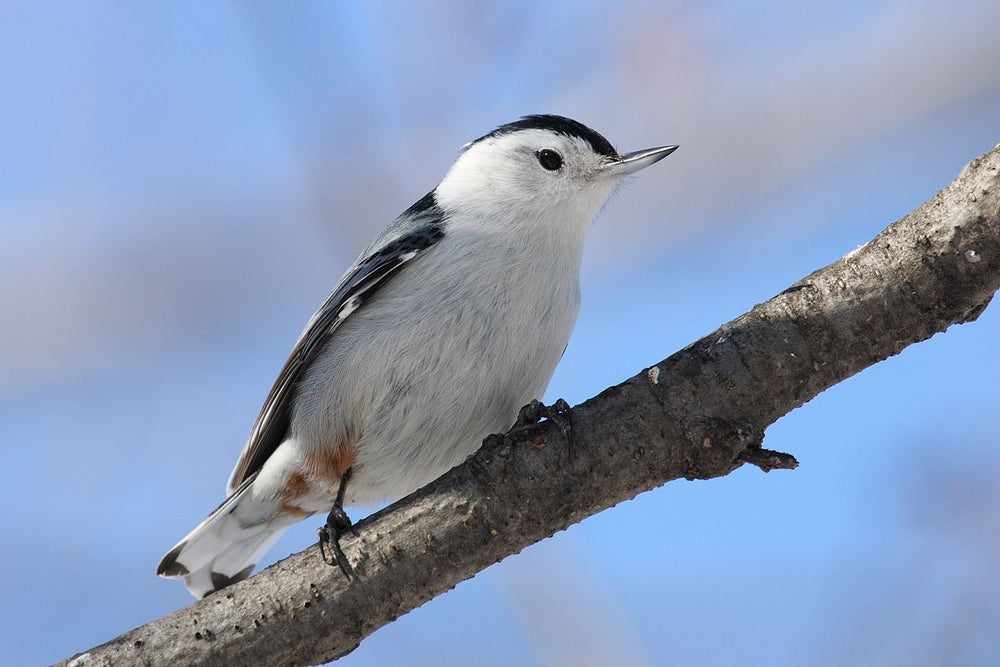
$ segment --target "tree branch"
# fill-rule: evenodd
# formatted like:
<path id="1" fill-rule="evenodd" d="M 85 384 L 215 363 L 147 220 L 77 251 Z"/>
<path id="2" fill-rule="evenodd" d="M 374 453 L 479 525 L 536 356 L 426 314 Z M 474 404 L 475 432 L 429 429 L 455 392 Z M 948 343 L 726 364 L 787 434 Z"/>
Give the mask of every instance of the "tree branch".
<path id="1" fill-rule="evenodd" d="M 195 664 L 231 665 L 320 663 L 349 653 L 370 633 L 496 562 L 588 516 L 672 480 L 720 477 L 748 462 L 767 470 L 795 467 L 794 457 L 760 448 L 766 427 L 834 384 L 954 324 L 976 320 L 1000 285 L 1000 146 L 966 166 L 957 179 L 930 200 L 862 246 L 686 348 L 573 409 L 575 453 L 571 459 L 559 428 L 546 422 L 490 439 L 479 452 L 428 486 L 357 524 L 361 537 L 345 536 L 342 544 L 358 575 L 352 583 L 323 563 L 315 547 L 289 557 L 248 580 L 123 635 L 67 662 L 76 665 Z"/>

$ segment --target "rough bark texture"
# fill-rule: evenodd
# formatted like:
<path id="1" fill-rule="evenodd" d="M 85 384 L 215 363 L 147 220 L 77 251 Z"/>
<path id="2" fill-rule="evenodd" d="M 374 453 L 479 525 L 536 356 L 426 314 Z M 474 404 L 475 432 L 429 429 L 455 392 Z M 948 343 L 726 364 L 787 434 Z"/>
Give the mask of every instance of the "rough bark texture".
<path id="1" fill-rule="evenodd" d="M 323 563 L 315 546 L 288 558 L 244 582 L 127 633 L 67 662 L 78 665 L 176 665 L 315 664 L 348 654 L 370 633 L 492 564 L 584 518 L 673 479 L 722 477 L 748 461 L 765 469 L 795 466 L 792 457 L 760 449 L 765 427 L 830 386 L 954 324 L 976 319 L 1000 285 L 1000 147 L 971 162 L 951 185 L 864 245 L 686 348 L 574 409 L 575 455 L 570 459 L 565 440 L 556 425 L 545 422 L 490 440 L 476 455 L 428 486 L 357 524 L 361 537 L 346 536 L 342 544 L 358 575 L 352 583 Z"/>

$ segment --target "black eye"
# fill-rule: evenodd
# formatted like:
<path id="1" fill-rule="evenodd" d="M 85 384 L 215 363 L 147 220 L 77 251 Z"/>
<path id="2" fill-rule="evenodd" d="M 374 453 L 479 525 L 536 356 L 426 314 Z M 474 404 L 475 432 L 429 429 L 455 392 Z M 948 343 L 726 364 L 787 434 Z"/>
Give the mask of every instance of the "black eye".
<path id="1" fill-rule="evenodd" d="M 563 164 L 563 160 L 559 153 L 551 149 L 541 149 L 536 154 L 541 166 L 547 170 L 552 171 L 558 170 Z"/>

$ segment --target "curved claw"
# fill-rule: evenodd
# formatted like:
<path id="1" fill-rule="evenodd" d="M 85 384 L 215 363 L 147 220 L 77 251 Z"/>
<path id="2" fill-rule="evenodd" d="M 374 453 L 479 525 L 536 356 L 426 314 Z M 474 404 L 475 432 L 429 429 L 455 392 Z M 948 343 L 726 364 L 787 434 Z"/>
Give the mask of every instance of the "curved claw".
<path id="1" fill-rule="evenodd" d="M 349 530 L 356 536 L 360 535 L 343 508 L 344 497 L 347 485 L 352 472 L 349 467 L 343 475 L 333 507 L 328 515 L 325 525 L 318 528 L 319 547 L 322 559 L 330 566 L 337 565 L 346 578 L 350 581 L 354 576 L 354 571 L 340 546 L 340 537 Z"/>
<path id="2" fill-rule="evenodd" d="M 574 455 L 574 436 L 572 414 L 572 408 L 563 398 L 555 400 L 549 407 L 534 399 L 519 410 L 518 416 L 513 428 L 519 428 L 537 423 L 544 417 L 558 426 L 567 442 L 568 453 L 572 459 Z"/>
<path id="3" fill-rule="evenodd" d="M 321 557 L 325 563 L 331 566 L 336 565 L 336 560 L 332 553 L 328 556 L 326 549 L 327 544 L 333 540 L 326 526 L 322 526 L 317 529 L 318 535 L 318 544 L 321 553 Z"/>
<path id="4" fill-rule="evenodd" d="M 339 542 L 341 535 L 348 530 L 358 535 L 356 530 L 343 510 L 336 512 L 336 508 L 330 513 L 326 524 L 318 528 L 319 545 L 322 559 L 330 566 L 337 566 L 348 580 L 354 579 L 354 571 L 342 549 Z"/>
<path id="5" fill-rule="evenodd" d="M 559 398 L 550 406 L 546 410 L 546 418 L 556 424 L 560 429 L 567 442 L 567 446 L 568 452 L 571 458 L 575 455 L 574 444 L 574 432 L 572 414 L 572 409 L 564 399 Z"/>

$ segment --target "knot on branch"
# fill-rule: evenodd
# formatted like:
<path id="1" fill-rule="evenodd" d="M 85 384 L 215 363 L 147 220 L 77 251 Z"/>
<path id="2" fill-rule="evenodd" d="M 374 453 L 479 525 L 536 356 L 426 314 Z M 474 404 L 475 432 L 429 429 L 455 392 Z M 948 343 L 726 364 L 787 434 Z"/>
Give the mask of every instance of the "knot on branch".
<path id="1" fill-rule="evenodd" d="M 766 473 L 776 469 L 794 469 L 798 467 L 798 462 L 795 457 L 789 454 L 763 448 L 759 446 L 751 446 L 744 450 L 740 456 L 740 461 L 756 466 Z"/>

